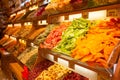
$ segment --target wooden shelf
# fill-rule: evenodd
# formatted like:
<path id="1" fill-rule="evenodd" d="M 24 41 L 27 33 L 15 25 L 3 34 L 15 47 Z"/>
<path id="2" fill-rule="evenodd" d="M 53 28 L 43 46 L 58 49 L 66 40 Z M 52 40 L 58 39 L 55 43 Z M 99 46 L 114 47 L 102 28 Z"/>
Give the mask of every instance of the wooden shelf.
<path id="1" fill-rule="evenodd" d="M 90 66 L 85 63 L 83 63 L 78 60 L 76 60 L 68 56 L 55 52 L 53 52 L 47 49 L 41 48 L 39 48 L 39 55 L 36 61 L 35 65 L 39 62 L 45 59 L 47 59 L 53 62 L 58 63 L 69 68 L 69 69 L 74 71 L 90 79 L 91 80 L 98 80 L 98 75 L 101 75 L 106 78 L 109 79 L 109 78 L 112 79 L 113 73 L 112 71 L 114 71 L 110 68 L 105 68 L 96 66 L 98 67 L 96 67 Z M 89 12 L 102 10 L 106 10 L 120 8 L 120 3 L 116 4 L 114 4 L 110 5 L 102 6 L 91 8 L 90 8 L 79 10 L 68 12 L 56 14 L 50 15 L 45 16 L 45 18 L 35 17 L 37 18 L 31 19 L 21 20 L 13 22 L 11 23 L 13 24 L 18 23 L 31 22 L 35 21 L 37 24 L 37 21 L 41 20 L 46 19 L 49 21 L 53 19 L 54 17 L 63 16 L 67 16 L 73 14 L 81 13 L 85 12 Z M 118 52 L 120 51 L 120 45 L 118 49 L 117 47 L 117 52 L 115 53 L 115 57 L 110 57 L 114 59 L 115 59 L 114 61 L 108 60 L 112 62 L 111 66 L 112 65 L 114 64 L 118 56 Z M 17 13 L 17 12 L 30 7 L 39 3 L 35 3 L 25 8 L 19 9 L 11 13 L 11 14 L 16 13 Z M 18 64 L 22 65 L 19 60 L 15 57 L 14 57 L 18 63 Z M 118 66 L 117 69 L 118 70 L 120 70 Z M 118 64 L 119 65 L 120 63 L 120 59 Z M 46 5 L 45 3 L 44 5 Z M 42 4 L 41 6 L 43 6 Z M 32 42 L 31 40 L 30 42 Z M 29 41 L 28 42 L 29 44 Z"/>
<path id="2" fill-rule="evenodd" d="M 106 68 L 95 66 L 97 67 L 90 66 L 85 63 L 81 62 L 78 60 L 76 60 L 68 56 L 55 52 L 53 52 L 47 49 L 41 48 L 39 48 L 39 52 L 41 52 L 39 54 L 46 59 L 47 59 L 53 62 L 56 62 L 62 65 L 67 67 L 72 70 L 80 74 L 81 75 L 86 77 L 90 79 L 91 80 L 98 80 L 97 77 L 98 79 L 98 75 L 100 75 L 106 78 L 107 79 L 111 78 L 112 72 L 111 73 L 112 69 L 108 68 Z"/>
<path id="3" fill-rule="evenodd" d="M 30 21 L 28 22 L 33 21 L 35 21 L 47 19 L 48 21 L 52 21 L 50 20 L 54 18 L 56 17 L 56 18 L 60 16 L 66 16 L 79 13 L 88 12 L 97 11 L 102 10 L 106 10 L 113 9 L 120 8 L 120 3 L 117 4 L 109 5 L 96 7 L 84 9 L 85 10 L 79 10 L 68 12 L 55 14 L 49 15 L 44 16 L 44 18 L 40 16 L 38 17 L 36 17 L 32 19 L 21 20 L 13 22 L 10 22 L 14 24 L 15 23 L 22 23 L 26 22 Z M 21 10 L 23 10 L 22 8 Z M 19 11 L 20 11 L 20 10 L 19 9 Z M 17 12 L 18 12 L 18 11 L 17 10 Z"/>
<path id="4" fill-rule="evenodd" d="M 74 11 L 64 13 L 54 14 L 49 16 L 55 16 L 53 17 L 57 16 L 61 16 L 74 14 L 86 12 L 97 11 L 102 10 L 106 10 L 111 9 L 120 8 L 120 3 L 116 4 L 108 5 L 95 7 L 84 9 L 82 9 Z"/>

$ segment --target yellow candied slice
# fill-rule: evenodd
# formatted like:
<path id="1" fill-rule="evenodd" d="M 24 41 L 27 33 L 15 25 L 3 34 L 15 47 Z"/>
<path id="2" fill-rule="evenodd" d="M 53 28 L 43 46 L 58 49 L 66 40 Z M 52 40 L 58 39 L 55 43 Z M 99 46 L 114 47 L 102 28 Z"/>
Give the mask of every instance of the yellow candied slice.
<path id="1" fill-rule="evenodd" d="M 93 57 L 94 56 L 90 54 L 85 56 L 79 61 L 83 62 L 86 62 L 91 60 Z"/>

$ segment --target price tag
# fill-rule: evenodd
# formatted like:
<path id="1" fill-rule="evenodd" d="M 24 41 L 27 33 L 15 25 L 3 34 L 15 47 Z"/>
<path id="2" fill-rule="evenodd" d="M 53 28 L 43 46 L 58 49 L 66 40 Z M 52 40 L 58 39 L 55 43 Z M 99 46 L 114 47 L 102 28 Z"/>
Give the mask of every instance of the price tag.
<path id="1" fill-rule="evenodd" d="M 107 10 L 107 17 L 116 17 L 117 15 L 117 9 L 111 9 Z"/>
<path id="2" fill-rule="evenodd" d="M 26 22 L 25 21 L 24 26 L 31 25 L 32 25 L 32 22 Z"/>
<path id="3" fill-rule="evenodd" d="M 75 14 L 69 15 L 69 21 L 73 21 L 74 19 L 82 17 L 82 14 L 80 12 L 79 14 Z"/>
<path id="4" fill-rule="evenodd" d="M 28 25 L 32 25 L 32 22 L 28 22 Z"/>
<path id="5" fill-rule="evenodd" d="M 105 10 L 98 10 L 100 11 L 95 11 L 89 12 L 88 16 L 89 18 L 87 19 L 93 20 L 102 19 L 106 18 L 107 11 Z"/>
<path id="6" fill-rule="evenodd" d="M 14 24 L 14 26 L 21 26 L 20 22 L 19 24 Z"/>
<path id="7" fill-rule="evenodd" d="M 65 59 L 58 58 L 58 63 L 62 64 L 64 66 L 68 67 L 69 65 L 68 61 L 64 60 Z"/>
<path id="8" fill-rule="evenodd" d="M 47 21 L 46 20 L 42 20 L 42 25 L 46 24 L 45 25 L 47 24 Z"/>
<path id="9" fill-rule="evenodd" d="M 83 12 L 82 15 L 83 18 L 87 19 L 88 17 L 88 12 Z"/>
<path id="10" fill-rule="evenodd" d="M 46 57 L 48 59 L 51 61 L 54 61 L 54 56 L 50 54 L 47 54 Z"/>
<path id="11" fill-rule="evenodd" d="M 8 27 L 13 27 L 13 25 L 12 24 L 8 24 Z"/>

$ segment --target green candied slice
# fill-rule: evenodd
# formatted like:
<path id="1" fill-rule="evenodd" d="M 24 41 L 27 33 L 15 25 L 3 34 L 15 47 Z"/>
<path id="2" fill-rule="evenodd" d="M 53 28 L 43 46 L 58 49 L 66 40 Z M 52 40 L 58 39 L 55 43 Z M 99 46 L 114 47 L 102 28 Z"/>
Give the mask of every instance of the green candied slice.
<path id="1" fill-rule="evenodd" d="M 90 25 L 91 27 L 91 22 L 82 18 L 81 18 L 74 20 L 70 26 L 62 33 L 62 38 L 60 42 L 59 41 L 58 45 L 56 45 L 53 49 L 53 51 L 55 51 L 63 53 L 69 55 L 71 54 L 71 50 L 75 48 L 76 44 L 75 43 L 78 38 L 81 37 L 85 36 L 85 35 L 89 29 Z"/>
<path id="2" fill-rule="evenodd" d="M 88 23 L 89 23 L 89 21 L 82 18 L 81 19 L 77 19 L 72 22 L 71 27 L 76 28 L 86 28 Z"/>

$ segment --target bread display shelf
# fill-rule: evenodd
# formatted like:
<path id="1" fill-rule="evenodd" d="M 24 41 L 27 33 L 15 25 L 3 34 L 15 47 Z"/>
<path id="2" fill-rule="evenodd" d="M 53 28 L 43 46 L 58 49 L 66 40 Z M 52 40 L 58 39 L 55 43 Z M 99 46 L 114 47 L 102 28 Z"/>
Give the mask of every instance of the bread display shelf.
<path id="1" fill-rule="evenodd" d="M 114 71 L 110 68 L 96 67 L 87 65 L 86 63 L 81 62 L 78 60 L 76 60 L 68 56 L 55 52 L 51 51 L 48 49 L 43 48 L 39 48 L 39 55 L 40 55 L 45 58 L 53 62 L 56 62 L 71 69 L 72 70 L 80 74 L 81 75 L 82 75 L 90 79 L 91 80 L 99 80 L 97 79 L 99 74 L 107 78 L 107 79 L 112 78 L 113 73 L 111 72 Z M 120 43 L 119 46 L 118 44 L 114 50 L 113 51 L 115 52 L 110 55 L 114 57 L 114 58 L 109 57 L 111 58 L 110 60 L 112 61 L 109 63 L 114 62 L 115 62 L 119 54 L 120 50 Z"/>

